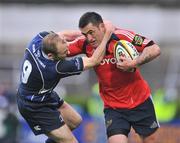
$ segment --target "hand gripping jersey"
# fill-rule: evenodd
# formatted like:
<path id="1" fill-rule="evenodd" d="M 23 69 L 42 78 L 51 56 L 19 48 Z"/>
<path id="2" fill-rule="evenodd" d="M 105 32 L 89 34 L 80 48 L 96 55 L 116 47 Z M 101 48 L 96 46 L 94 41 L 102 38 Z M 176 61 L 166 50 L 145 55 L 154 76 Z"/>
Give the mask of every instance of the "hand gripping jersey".
<path id="1" fill-rule="evenodd" d="M 37 35 L 34 38 L 26 49 L 22 63 L 20 79 L 20 83 L 18 91 L 20 95 L 24 97 L 27 101 L 28 100 L 36 102 L 41 102 L 49 100 L 50 98 L 48 93 L 52 92 L 52 91 L 55 87 L 61 78 L 62 78 L 73 75 L 79 74 L 82 72 L 83 68 L 83 63 L 82 58 L 76 58 L 69 60 L 63 60 L 57 61 L 49 60 L 46 55 L 45 55 L 41 49 L 42 47 L 42 39 L 50 32 L 42 32 Z"/>
<path id="2" fill-rule="evenodd" d="M 103 59 L 99 65 L 95 67 L 94 68 L 98 78 L 100 91 L 100 95 L 104 103 L 105 108 L 124 108 L 129 109 L 133 108 L 142 103 L 150 96 L 150 89 L 148 85 L 141 75 L 139 69 L 138 69 L 134 72 L 124 72 L 117 68 L 116 65 L 116 60 L 113 55 L 113 53 L 114 43 L 118 40 L 126 40 L 132 43 L 140 53 L 141 53 L 146 46 L 154 45 L 154 41 L 149 40 L 143 36 L 134 33 L 134 32 L 121 29 L 117 29 L 112 35 L 107 45 L 106 52 L 106 53 Z M 93 53 L 94 50 L 87 42 L 84 37 L 80 37 L 80 38 L 76 40 L 69 45 L 70 56 L 75 55 L 81 53 L 85 53 L 89 58 Z"/>

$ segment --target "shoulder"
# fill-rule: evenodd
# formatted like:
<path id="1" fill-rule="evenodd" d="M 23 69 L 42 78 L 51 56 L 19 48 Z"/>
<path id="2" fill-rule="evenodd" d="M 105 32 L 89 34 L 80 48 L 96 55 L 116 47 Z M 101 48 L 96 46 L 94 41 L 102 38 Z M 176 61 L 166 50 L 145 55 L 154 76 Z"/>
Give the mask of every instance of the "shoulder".
<path id="1" fill-rule="evenodd" d="M 72 44 L 76 43 L 83 44 L 86 40 L 87 39 L 83 36 L 79 36 L 81 37 L 78 37 L 74 40 L 70 42 L 67 43 Z"/>
<path id="2" fill-rule="evenodd" d="M 124 39 L 128 39 L 133 40 L 134 36 L 135 36 L 135 32 L 130 30 L 117 28 L 116 29 L 114 33 L 121 39 L 121 38 Z"/>
<path id="3" fill-rule="evenodd" d="M 52 31 L 41 31 L 43 32 L 39 32 L 38 36 L 42 38 L 43 38 L 49 34 L 51 33 L 55 33 Z"/>
<path id="4" fill-rule="evenodd" d="M 38 43 L 39 41 L 43 41 L 42 40 L 46 35 L 50 34 L 50 32 L 44 31 L 37 33 L 32 39 L 31 44 L 34 43 Z"/>

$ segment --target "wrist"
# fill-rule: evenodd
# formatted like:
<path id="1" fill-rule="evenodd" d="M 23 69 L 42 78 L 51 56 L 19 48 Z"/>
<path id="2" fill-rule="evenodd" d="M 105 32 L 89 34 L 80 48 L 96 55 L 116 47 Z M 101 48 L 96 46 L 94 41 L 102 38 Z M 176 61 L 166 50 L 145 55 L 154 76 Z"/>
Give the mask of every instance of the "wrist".
<path id="1" fill-rule="evenodd" d="M 106 31 L 105 35 L 104 36 L 105 39 L 108 40 L 109 40 L 112 34 L 112 32 L 110 31 Z"/>
<path id="2" fill-rule="evenodd" d="M 139 66 L 138 61 L 139 60 L 135 59 L 133 61 L 133 66 L 134 68 L 138 68 Z"/>

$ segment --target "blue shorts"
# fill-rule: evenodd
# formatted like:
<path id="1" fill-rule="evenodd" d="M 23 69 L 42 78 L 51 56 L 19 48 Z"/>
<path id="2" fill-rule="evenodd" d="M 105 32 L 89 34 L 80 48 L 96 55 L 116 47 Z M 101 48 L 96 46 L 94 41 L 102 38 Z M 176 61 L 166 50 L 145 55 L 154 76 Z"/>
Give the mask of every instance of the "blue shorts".
<path id="1" fill-rule="evenodd" d="M 114 109 L 108 108 L 104 109 L 105 119 L 107 136 L 109 137 L 114 135 L 121 134 L 128 136 L 128 135 L 130 131 L 131 127 L 140 135 L 144 137 L 148 136 L 155 132 L 159 127 L 159 124 L 156 118 L 154 107 L 153 103 L 151 98 L 148 98 L 145 102 L 136 107 L 132 109 Z"/>
<path id="2" fill-rule="evenodd" d="M 21 96 L 22 95 L 17 94 L 17 100 L 18 108 L 21 114 L 27 122 L 34 133 L 36 135 L 42 134 L 46 134 L 53 130 L 58 128 L 64 125 L 65 124 L 62 118 L 58 109 L 64 102 L 64 100 L 59 97 L 56 92 L 55 93 L 54 91 L 50 93 L 52 98 L 52 100 L 48 102 L 42 103 L 37 103 L 28 101 Z"/>

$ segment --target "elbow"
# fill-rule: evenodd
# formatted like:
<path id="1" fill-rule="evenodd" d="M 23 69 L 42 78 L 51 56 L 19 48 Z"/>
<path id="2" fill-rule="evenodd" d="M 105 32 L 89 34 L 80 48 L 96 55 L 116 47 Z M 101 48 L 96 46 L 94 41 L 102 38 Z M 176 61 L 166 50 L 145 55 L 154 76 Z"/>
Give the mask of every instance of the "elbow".
<path id="1" fill-rule="evenodd" d="M 154 58 L 160 56 L 161 52 L 160 47 L 158 45 L 154 44 L 151 48 L 153 49 L 150 50 Z"/>
<path id="2" fill-rule="evenodd" d="M 98 60 L 93 60 L 94 67 L 95 66 L 97 65 L 101 62 Z"/>
<path id="3" fill-rule="evenodd" d="M 159 46 L 158 45 L 156 49 L 157 53 L 157 56 L 160 56 L 161 52 L 161 50 Z"/>
<path id="4" fill-rule="evenodd" d="M 102 58 L 95 59 L 95 57 L 93 60 L 94 66 L 99 65 L 102 60 Z"/>
<path id="5" fill-rule="evenodd" d="M 102 57 L 98 59 L 96 65 L 99 65 L 103 59 L 103 57 Z"/>

